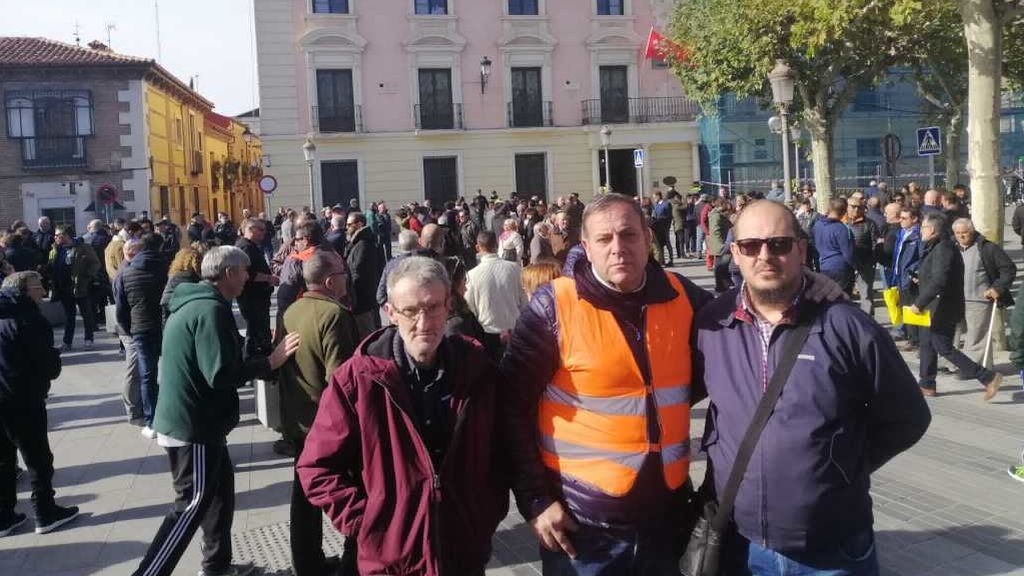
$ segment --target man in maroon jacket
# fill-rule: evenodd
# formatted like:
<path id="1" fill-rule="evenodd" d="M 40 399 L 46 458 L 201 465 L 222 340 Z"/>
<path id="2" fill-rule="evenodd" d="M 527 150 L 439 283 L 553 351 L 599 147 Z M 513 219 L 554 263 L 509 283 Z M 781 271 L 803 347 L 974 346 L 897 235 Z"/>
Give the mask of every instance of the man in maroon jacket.
<path id="1" fill-rule="evenodd" d="M 508 509 L 508 475 L 504 469 L 504 449 L 499 445 L 495 398 L 500 376 L 476 341 L 444 336 L 449 306 L 450 283 L 443 266 L 433 259 L 413 256 L 402 260 L 388 275 L 386 311 L 393 325 L 369 336 L 331 378 L 297 464 L 300 482 L 310 502 L 324 510 L 337 530 L 356 540 L 360 574 L 458 575 L 482 575 L 491 553 L 491 536 Z"/>

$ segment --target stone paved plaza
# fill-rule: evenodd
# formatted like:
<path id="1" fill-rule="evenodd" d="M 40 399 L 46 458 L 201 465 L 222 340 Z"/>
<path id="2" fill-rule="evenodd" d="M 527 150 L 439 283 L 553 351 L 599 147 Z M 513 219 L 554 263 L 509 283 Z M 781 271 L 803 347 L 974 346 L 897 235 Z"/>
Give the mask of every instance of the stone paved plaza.
<path id="1" fill-rule="evenodd" d="M 1003 390 L 991 405 L 982 402 L 980 385 L 943 376 L 939 381 L 940 396 L 929 401 L 934 421 L 924 440 L 874 475 L 875 525 L 883 574 L 897 576 L 971 576 L 1024 575 L 1024 485 L 1011 480 L 1005 471 L 1024 449 L 1024 396 L 1019 379 L 1002 351 L 995 359 L 1007 377 Z M 11 537 L 0 539 L 0 575 L 127 575 L 135 568 L 173 498 L 165 453 L 155 442 L 143 438 L 124 420 L 119 391 L 123 366 L 115 340 L 106 335 L 92 352 L 76 352 L 65 356 L 63 375 L 54 384 L 49 403 L 50 439 L 55 455 L 57 502 L 81 506 L 82 517 L 66 528 L 48 535 L 34 535 L 30 522 Z M 292 476 L 291 461 L 271 451 L 276 434 L 262 427 L 255 417 L 253 390 L 242 390 L 242 423 L 228 438 L 236 469 L 237 508 L 233 528 L 236 560 L 254 560 L 267 574 L 290 575 L 287 542 L 288 503 Z M 494 558 L 488 575 L 539 574 L 536 541 L 514 511 L 502 524 L 494 540 Z M 199 543 L 196 537 L 174 574 L 195 575 L 199 565 Z M 679 269 L 706 287 L 711 281 L 703 267 L 691 262 Z M 694 437 L 699 437 L 705 412 L 702 404 L 694 410 Z M 27 481 L 19 482 L 20 511 L 29 511 Z M 325 546 L 337 551 L 340 538 L 328 528 Z M 703 473 L 703 462 L 696 461 L 692 472 L 698 482 Z M 1014 249 L 1010 254 L 1019 261 L 1021 251 Z"/>

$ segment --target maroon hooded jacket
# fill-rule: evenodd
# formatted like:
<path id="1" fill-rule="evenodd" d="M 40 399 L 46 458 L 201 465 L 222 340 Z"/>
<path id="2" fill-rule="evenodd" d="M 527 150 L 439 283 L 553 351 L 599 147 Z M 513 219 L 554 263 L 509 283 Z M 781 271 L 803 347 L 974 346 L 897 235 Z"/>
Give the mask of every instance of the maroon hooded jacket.
<path id="1" fill-rule="evenodd" d="M 440 470 L 435 470 L 425 445 L 415 427 L 411 395 L 394 358 L 395 327 L 387 328 L 369 336 L 359 347 L 354 357 L 337 369 L 321 399 L 318 412 L 297 464 L 299 479 L 310 502 L 323 509 L 339 532 L 357 539 L 359 574 L 437 576 L 481 574 L 491 555 L 491 536 L 508 511 L 509 487 L 499 439 L 495 400 L 500 376 L 478 343 L 459 337 L 446 337 L 439 350 L 452 398 L 453 430 L 450 444 Z"/>

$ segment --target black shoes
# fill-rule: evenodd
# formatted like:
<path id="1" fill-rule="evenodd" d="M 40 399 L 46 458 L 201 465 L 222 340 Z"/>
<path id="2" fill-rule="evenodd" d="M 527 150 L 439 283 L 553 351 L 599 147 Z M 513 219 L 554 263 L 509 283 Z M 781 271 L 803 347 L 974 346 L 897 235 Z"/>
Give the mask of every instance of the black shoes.
<path id="1" fill-rule="evenodd" d="M 74 506 L 68 507 L 55 506 L 44 514 L 37 515 L 35 533 L 40 534 L 47 534 L 74 520 L 79 514 L 79 508 Z"/>
<path id="2" fill-rule="evenodd" d="M 26 515 L 14 512 L 10 512 L 0 516 L 0 537 L 4 537 L 10 535 L 20 527 L 27 519 Z"/>

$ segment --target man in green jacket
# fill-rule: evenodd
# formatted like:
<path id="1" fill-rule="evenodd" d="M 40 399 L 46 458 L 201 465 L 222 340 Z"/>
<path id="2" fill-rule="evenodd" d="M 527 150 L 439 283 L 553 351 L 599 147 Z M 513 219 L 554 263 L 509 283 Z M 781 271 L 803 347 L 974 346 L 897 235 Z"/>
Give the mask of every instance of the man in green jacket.
<path id="1" fill-rule="evenodd" d="M 244 252 L 234 246 L 220 246 L 206 252 L 201 265 L 202 283 L 178 285 L 170 302 L 170 314 L 163 335 L 161 374 L 162 379 L 152 428 L 157 432 L 158 443 L 167 450 L 176 498 L 172 509 L 164 520 L 134 576 L 166 576 L 172 572 L 198 527 L 203 526 L 202 567 L 200 576 L 245 575 L 254 568 L 240 569 L 232 565 L 230 529 L 234 510 L 234 473 L 225 438 L 240 420 L 237 388 L 250 379 L 267 376 L 282 365 L 296 351 L 299 335 L 288 334 L 269 356 L 251 356 L 243 361 L 241 342 L 231 309 L 231 301 L 240 295 L 248 278 L 249 259 Z"/>
<path id="2" fill-rule="evenodd" d="M 61 302 L 65 313 L 65 319 L 62 351 L 71 351 L 76 321 L 76 310 L 82 316 L 84 327 L 84 349 L 92 349 L 93 337 L 96 326 L 96 318 L 92 299 L 91 286 L 100 269 L 100 263 L 91 245 L 75 238 L 72 229 L 60 225 L 56 230 L 53 244 L 48 259 L 53 296 L 53 300 Z"/>
<path id="3" fill-rule="evenodd" d="M 280 376 L 282 394 L 284 435 L 295 447 L 297 456 L 316 415 L 320 397 L 335 370 L 353 355 L 359 342 L 358 331 L 354 316 L 339 303 L 347 293 L 347 274 L 344 260 L 334 251 L 320 251 L 303 263 L 303 277 L 307 290 L 284 314 L 284 326 L 287 331 L 298 334 L 301 342 L 293 358 L 282 366 Z M 330 573 L 322 548 L 322 515 L 320 509 L 308 502 L 296 473 L 293 480 L 290 510 L 290 541 L 294 576 L 318 575 Z M 354 551 L 348 545 L 354 539 L 346 538 L 346 560 L 351 562 L 350 573 L 354 573 L 355 563 Z"/>

